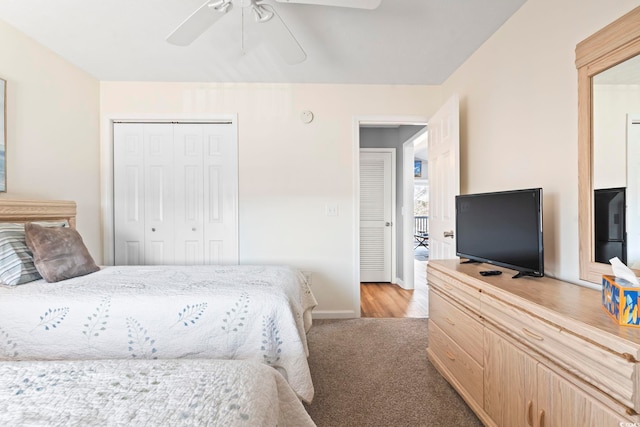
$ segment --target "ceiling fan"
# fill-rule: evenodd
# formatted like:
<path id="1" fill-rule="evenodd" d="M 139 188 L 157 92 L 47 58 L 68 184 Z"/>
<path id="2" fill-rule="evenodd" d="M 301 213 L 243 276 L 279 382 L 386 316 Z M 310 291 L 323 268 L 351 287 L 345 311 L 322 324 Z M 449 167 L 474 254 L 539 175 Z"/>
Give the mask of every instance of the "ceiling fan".
<path id="1" fill-rule="evenodd" d="M 261 32 L 268 41 L 280 54 L 286 63 L 293 64 L 303 62 L 306 58 L 305 52 L 272 5 L 263 0 L 208 0 L 188 17 L 166 38 L 167 42 L 180 46 L 186 46 L 190 44 L 221 18 L 227 14 L 236 6 L 240 6 L 243 17 L 246 9 L 253 14 L 256 23 L 260 26 Z M 291 3 L 364 9 L 375 9 L 380 5 L 381 0 L 275 0 L 280 3 Z"/>

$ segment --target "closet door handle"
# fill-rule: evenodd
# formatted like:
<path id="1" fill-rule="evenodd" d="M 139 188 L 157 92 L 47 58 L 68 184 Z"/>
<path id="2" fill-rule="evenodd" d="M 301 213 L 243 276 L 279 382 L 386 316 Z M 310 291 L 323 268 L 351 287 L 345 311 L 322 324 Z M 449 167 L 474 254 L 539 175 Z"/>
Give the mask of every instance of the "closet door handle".
<path id="1" fill-rule="evenodd" d="M 532 400 L 528 400 L 526 408 L 527 420 L 527 425 L 531 427 L 533 427 L 533 414 L 532 412 L 533 404 Z"/>

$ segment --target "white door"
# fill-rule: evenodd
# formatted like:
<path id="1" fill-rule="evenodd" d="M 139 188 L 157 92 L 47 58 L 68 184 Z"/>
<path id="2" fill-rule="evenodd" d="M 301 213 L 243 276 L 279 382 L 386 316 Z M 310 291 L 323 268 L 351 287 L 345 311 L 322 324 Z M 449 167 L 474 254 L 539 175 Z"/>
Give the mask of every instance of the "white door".
<path id="1" fill-rule="evenodd" d="M 627 240 L 627 264 L 636 268 L 640 268 L 640 116 L 629 116 L 627 132 L 627 179 L 626 202 L 627 207 L 626 216 Z"/>
<path id="2" fill-rule="evenodd" d="M 368 152 L 361 149 L 360 157 L 360 282 L 391 282 L 392 210 L 392 152 Z"/>
<path id="3" fill-rule="evenodd" d="M 457 95 L 453 95 L 434 115 L 428 122 L 428 171 L 430 187 L 429 224 L 429 259 L 446 259 L 455 258 L 456 254 L 455 233 L 455 196 L 459 194 L 459 104 Z"/>
<path id="4" fill-rule="evenodd" d="M 174 225 L 174 163 L 173 124 L 144 124 L 143 128 L 144 160 L 145 171 L 144 178 L 145 237 L 144 248 L 144 256 L 145 264 L 160 265 L 175 264 L 174 241 L 175 232 Z"/>
<path id="5" fill-rule="evenodd" d="M 114 221 L 115 265 L 139 265 L 145 263 L 144 246 L 145 221 L 144 180 L 144 148 L 143 139 L 144 127 L 139 124 L 128 123 L 114 125 Z"/>
<path id="6" fill-rule="evenodd" d="M 204 127 L 203 142 L 204 192 L 204 264 L 229 264 L 238 263 L 238 159 L 237 142 L 233 126 L 229 125 L 209 125 Z"/>
<path id="7" fill-rule="evenodd" d="M 176 262 L 187 265 L 203 264 L 204 259 L 204 214 L 203 203 L 204 197 L 203 182 L 203 140 L 204 126 L 200 124 L 183 124 L 174 128 L 174 158 L 175 180 L 175 252 Z"/>
<path id="8" fill-rule="evenodd" d="M 201 264 L 238 263 L 238 211 L 237 207 L 238 177 L 237 142 L 232 124 L 184 124 L 116 123 L 114 127 L 114 209 L 115 265 L 155 264 Z"/>
<path id="9" fill-rule="evenodd" d="M 115 261 L 116 265 L 161 264 L 170 264 L 174 263 L 173 244 L 173 150 L 173 128 L 171 124 L 152 124 L 125 123 L 114 125 L 114 185 Z"/>

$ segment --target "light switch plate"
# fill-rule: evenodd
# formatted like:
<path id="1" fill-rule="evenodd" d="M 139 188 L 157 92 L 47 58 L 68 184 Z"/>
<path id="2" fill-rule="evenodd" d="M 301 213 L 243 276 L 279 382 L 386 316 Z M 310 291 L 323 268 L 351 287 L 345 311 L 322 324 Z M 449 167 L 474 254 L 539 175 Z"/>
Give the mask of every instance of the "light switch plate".
<path id="1" fill-rule="evenodd" d="M 336 204 L 327 204 L 325 207 L 325 212 L 326 216 L 338 216 L 338 205 Z"/>

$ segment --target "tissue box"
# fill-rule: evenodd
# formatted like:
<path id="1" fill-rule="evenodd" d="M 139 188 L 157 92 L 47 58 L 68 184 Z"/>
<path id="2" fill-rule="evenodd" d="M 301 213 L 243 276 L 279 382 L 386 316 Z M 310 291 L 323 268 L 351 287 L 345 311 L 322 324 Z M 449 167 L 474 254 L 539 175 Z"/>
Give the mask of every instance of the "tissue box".
<path id="1" fill-rule="evenodd" d="M 640 288 L 632 286 L 627 280 L 608 275 L 604 275 L 602 281 L 602 304 L 604 309 L 619 325 L 628 326 L 640 327 L 640 318 L 638 304 L 640 296 Z"/>

